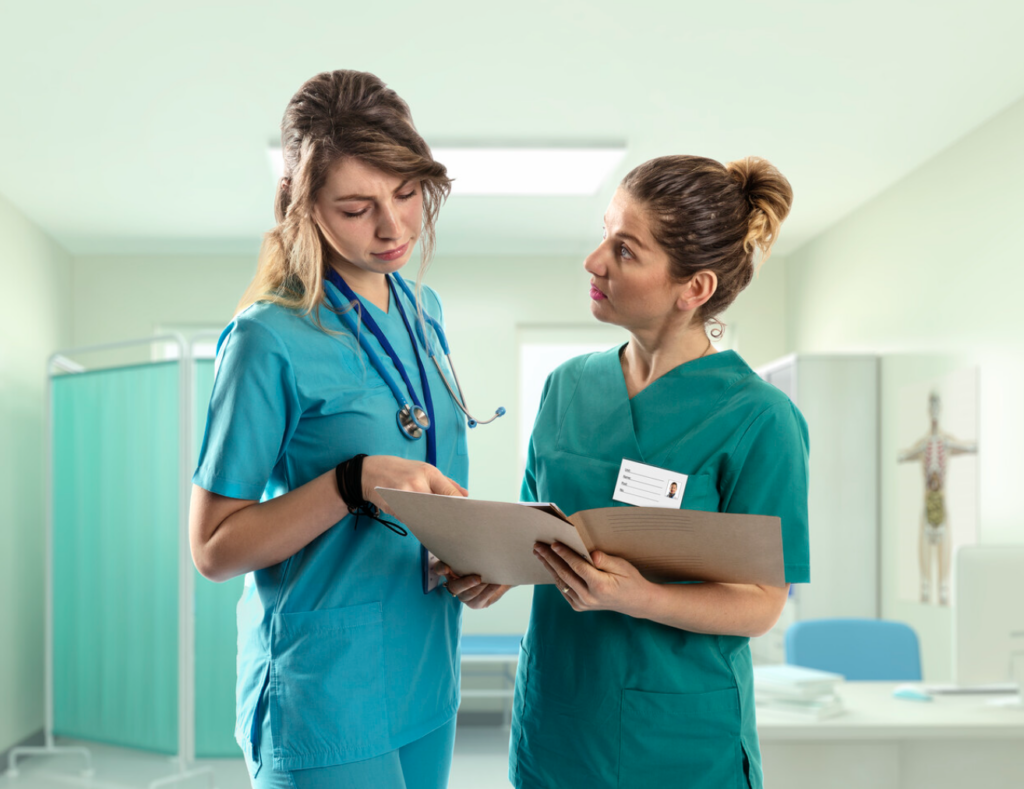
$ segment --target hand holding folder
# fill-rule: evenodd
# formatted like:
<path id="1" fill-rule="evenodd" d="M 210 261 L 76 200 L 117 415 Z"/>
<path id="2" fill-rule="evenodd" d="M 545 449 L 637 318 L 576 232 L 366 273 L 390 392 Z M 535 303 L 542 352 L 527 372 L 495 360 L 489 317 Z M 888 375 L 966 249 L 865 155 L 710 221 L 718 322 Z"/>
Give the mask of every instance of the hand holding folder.
<path id="1" fill-rule="evenodd" d="M 629 560 L 650 582 L 707 581 L 784 586 L 785 580 L 780 518 L 776 517 L 643 507 L 615 507 L 584 510 L 567 517 L 553 504 L 507 503 L 376 488 L 389 507 L 427 549 L 460 575 L 478 574 L 485 583 L 520 585 L 553 583 L 551 577 L 533 555 L 533 544 L 560 542 L 588 559 L 594 549 Z"/>

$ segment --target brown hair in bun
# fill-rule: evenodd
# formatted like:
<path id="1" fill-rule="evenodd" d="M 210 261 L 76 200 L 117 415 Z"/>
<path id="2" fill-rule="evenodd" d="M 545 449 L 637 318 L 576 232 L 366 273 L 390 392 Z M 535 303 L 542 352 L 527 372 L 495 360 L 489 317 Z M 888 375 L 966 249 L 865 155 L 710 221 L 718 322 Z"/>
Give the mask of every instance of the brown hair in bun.
<path id="1" fill-rule="evenodd" d="M 790 211 L 793 195 L 789 181 L 771 164 L 763 158 L 749 157 L 725 164 L 705 157 L 679 155 L 660 157 L 641 164 L 625 176 L 620 186 L 643 206 L 651 220 L 651 230 L 656 242 L 669 254 L 672 276 L 682 281 L 703 270 L 713 271 L 719 280 L 716 291 L 700 309 L 699 318 L 706 322 L 711 321 L 731 304 L 754 276 L 754 252 L 759 249 L 761 264 L 769 257 L 782 223 Z"/>

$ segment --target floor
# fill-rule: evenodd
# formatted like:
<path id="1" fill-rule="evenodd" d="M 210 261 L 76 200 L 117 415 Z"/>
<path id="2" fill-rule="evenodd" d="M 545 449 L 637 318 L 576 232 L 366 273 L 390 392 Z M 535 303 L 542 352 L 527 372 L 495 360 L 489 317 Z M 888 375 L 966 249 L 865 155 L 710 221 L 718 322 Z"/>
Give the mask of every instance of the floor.
<path id="1" fill-rule="evenodd" d="M 40 756 L 18 760 L 18 777 L 11 778 L 6 772 L 0 774 L 0 789 L 67 789 L 71 787 L 89 787 L 93 789 L 146 789 L 152 782 L 174 775 L 177 763 L 166 757 L 94 743 L 69 743 L 65 744 L 86 745 L 92 754 L 94 773 L 92 777 L 82 776 L 83 759 L 77 756 Z M 449 789 L 508 789 L 507 770 L 508 730 L 499 726 L 459 726 Z M 206 789 L 211 786 L 217 789 L 248 789 L 249 781 L 244 762 L 240 759 L 200 760 L 197 768 L 211 768 L 213 775 L 212 784 L 207 773 L 172 783 L 162 783 L 155 789 Z"/>

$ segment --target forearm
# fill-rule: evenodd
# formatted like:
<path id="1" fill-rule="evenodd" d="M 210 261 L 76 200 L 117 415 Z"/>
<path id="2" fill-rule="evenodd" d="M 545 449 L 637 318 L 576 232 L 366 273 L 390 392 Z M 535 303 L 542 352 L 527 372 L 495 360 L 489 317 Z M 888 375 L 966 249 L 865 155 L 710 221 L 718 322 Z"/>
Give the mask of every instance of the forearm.
<path id="1" fill-rule="evenodd" d="M 244 573 L 278 564 L 299 551 L 342 519 L 349 512 L 338 492 L 334 469 L 304 485 L 274 499 L 241 507 L 223 519 L 207 538 L 192 549 L 197 567 L 203 575 L 219 582 Z M 202 499 L 193 494 L 193 520 L 197 518 L 196 508 Z"/>
<path id="2" fill-rule="evenodd" d="M 648 592 L 630 613 L 635 616 L 648 619 L 672 627 L 698 633 L 719 635 L 758 636 L 765 634 L 778 621 L 788 593 L 788 587 L 775 587 L 744 584 L 701 583 L 697 584 L 650 584 Z"/>

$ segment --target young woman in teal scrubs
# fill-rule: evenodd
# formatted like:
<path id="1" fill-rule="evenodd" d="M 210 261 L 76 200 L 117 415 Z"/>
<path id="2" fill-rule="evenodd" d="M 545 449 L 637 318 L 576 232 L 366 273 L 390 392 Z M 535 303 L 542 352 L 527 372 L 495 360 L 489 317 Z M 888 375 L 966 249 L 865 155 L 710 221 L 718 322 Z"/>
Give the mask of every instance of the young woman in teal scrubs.
<path id="1" fill-rule="evenodd" d="M 281 127 L 284 169 L 275 204 L 278 225 L 265 238 L 257 275 L 218 345 L 216 377 L 192 497 L 190 533 L 194 561 L 202 574 L 216 581 L 247 574 L 238 614 L 237 734 L 255 787 L 374 787 L 378 789 L 439 789 L 448 783 L 459 697 L 459 647 L 461 604 L 484 608 L 505 592 L 474 577 L 451 578 L 447 588 L 425 593 L 420 545 L 394 521 L 375 519 L 373 505 L 387 512 L 375 486 L 452 495 L 467 495 L 466 420 L 456 407 L 414 328 L 423 319 L 442 320 L 440 300 L 427 286 L 417 300 L 397 277 L 421 239 L 425 264 L 430 255 L 437 212 L 451 183 L 414 127 L 407 104 L 372 74 L 338 70 L 309 79 L 290 101 Z M 396 416 L 399 396 L 429 412 L 414 441 L 403 432 Z M 436 348 L 436 337 L 427 327 L 426 340 Z"/>
<path id="2" fill-rule="evenodd" d="M 555 583 L 535 588 L 531 618 L 519 663 L 510 751 L 510 778 L 515 787 L 682 787 L 704 789 L 763 786 L 755 723 L 749 638 L 767 632 L 783 610 L 789 583 L 809 581 L 807 514 L 808 438 L 804 418 L 784 394 L 761 380 L 735 352 L 714 352 L 706 328 L 753 278 L 755 249 L 766 258 L 791 205 L 792 193 L 787 180 L 766 161 L 751 158 L 726 165 L 700 157 L 674 156 L 651 160 L 627 174 L 606 212 L 604 240 L 586 260 L 594 317 L 630 330 L 626 346 L 569 360 L 548 378 L 533 433 L 523 488 L 524 500 L 555 502 L 567 513 L 610 505 L 621 460 L 628 458 L 687 475 L 680 505 L 686 509 L 781 516 L 786 587 L 715 583 L 658 585 L 645 580 L 627 560 L 595 551 L 592 566 L 566 546 L 537 544 L 535 552 Z"/>

